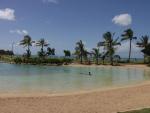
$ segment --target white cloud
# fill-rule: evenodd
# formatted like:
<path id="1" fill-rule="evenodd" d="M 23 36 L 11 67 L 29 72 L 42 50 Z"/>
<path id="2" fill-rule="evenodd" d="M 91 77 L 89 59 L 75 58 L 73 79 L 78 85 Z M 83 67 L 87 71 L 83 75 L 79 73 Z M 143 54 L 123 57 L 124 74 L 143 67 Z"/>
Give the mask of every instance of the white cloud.
<path id="1" fill-rule="evenodd" d="M 57 0 L 43 0 L 44 3 L 49 3 L 58 4 L 60 2 Z"/>
<path id="2" fill-rule="evenodd" d="M 15 11 L 14 9 L 6 8 L 4 9 L 0 9 L 0 19 L 5 20 L 14 21 L 15 19 L 15 13 L 14 15 Z"/>
<path id="3" fill-rule="evenodd" d="M 125 26 L 127 26 L 131 24 L 132 22 L 132 18 L 130 14 L 122 14 L 115 16 L 112 20 L 112 22 L 118 25 Z"/>
<path id="4" fill-rule="evenodd" d="M 10 30 L 10 33 L 16 33 L 20 35 L 27 35 L 28 33 L 28 31 L 26 30 L 21 30 L 18 29 L 14 30 Z"/>

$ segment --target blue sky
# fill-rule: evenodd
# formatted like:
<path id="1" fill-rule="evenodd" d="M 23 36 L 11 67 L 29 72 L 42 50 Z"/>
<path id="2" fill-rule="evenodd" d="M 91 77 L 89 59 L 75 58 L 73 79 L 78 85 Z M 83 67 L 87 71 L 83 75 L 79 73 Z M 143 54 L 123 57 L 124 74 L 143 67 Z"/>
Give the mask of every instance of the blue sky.
<path id="1" fill-rule="evenodd" d="M 74 50 L 75 44 L 80 39 L 84 41 L 88 50 L 95 47 L 98 41 L 102 41 L 102 35 L 107 31 L 116 32 L 116 37 L 120 36 L 124 29 L 131 27 L 135 31 L 135 36 L 139 37 L 143 35 L 149 35 L 150 27 L 150 12 L 149 14 L 150 9 L 149 4 L 150 6 L 150 0 L 0 0 L 0 49 L 10 49 L 12 42 L 18 43 L 23 37 L 23 35 L 28 34 L 34 39 L 32 40 L 37 40 L 41 38 L 45 38 L 49 42 L 51 47 L 55 47 L 58 55 L 62 55 L 64 49 Z M 123 58 L 128 56 L 128 42 L 124 42 L 116 54 L 120 54 Z M 133 52 L 132 57 L 143 57 L 139 50 L 133 42 Z M 15 46 L 15 53 L 23 53 L 24 51 L 21 46 Z M 37 51 L 36 47 L 32 47 L 33 53 L 36 53 Z"/>

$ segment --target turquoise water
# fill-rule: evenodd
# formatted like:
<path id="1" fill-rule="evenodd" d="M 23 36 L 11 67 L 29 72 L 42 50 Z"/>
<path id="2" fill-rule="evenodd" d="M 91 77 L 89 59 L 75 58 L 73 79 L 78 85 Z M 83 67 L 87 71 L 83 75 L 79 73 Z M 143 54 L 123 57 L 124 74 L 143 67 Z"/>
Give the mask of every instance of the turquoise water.
<path id="1" fill-rule="evenodd" d="M 22 65 L 0 63 L 0 92 L 25 92 L 33 92 L 37 91 L 46 92 L 67 92 L 81 90 L 90 90 L 103 88 L 107 87 L 118 86 L 123 86 L 131 84 L 138 84 L 144 81 L 149 80 L 150 80 L 150 70 L 146 69 L 147 70 L 141 69 L 135 69 L 131 68 L 127 69 L 118 67 L 105 67 L 107 68 L 101 67 L 72 67 L 66 66 L 68 67 L 63 66 L 59 67 L 42 66 Z M 92 74 L 92 76 L 89 76 L 88 74 L 89 70 Z"/>

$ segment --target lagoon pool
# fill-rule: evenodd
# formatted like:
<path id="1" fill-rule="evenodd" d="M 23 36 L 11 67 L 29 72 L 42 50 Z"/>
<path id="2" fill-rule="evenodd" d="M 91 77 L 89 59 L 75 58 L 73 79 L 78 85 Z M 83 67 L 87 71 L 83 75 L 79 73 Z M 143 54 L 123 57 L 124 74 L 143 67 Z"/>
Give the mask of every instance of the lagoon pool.
<path id="1" fill-rule="evenodd" d="M 44 66 L 26 65 L 22 65 L 10 64 L 0 63 L 0 92 L 34 92 L 38 91 L 43 92 L 49 92 L 54 93 L 78 91 L 85 90 L 92 90 L 96 89 L 107 88 L 117 86 L 123 86 L 142 83 L 144 81 L 150 80 L 150 69 L 142 69 L 130 68 L 110 67 L 80 67 L 62 66 L 58 67 L 54 66 Z M 89 70 L 92 74 L 92 76 L 89 76 L 88 74 Z"/>

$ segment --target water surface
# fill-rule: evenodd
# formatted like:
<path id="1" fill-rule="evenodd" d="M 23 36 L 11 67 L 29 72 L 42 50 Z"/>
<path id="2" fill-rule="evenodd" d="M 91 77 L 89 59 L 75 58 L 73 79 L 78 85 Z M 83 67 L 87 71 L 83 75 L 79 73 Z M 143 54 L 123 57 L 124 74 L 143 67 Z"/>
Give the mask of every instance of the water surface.
<path id="1" fill-rule="evenodd" d="M 126 69 L 128 68 L 112 67 L 75 67 L 63 66 L 59 67 L 53 66 L 42 66 L 26 65 L 22 65 L 10 64 L 0 63 L 0 92 L 34 92 L 38 91 L 43 92 L 50 92 L 54 93 L 59 92 L 69 92 L 81 90 L 90 90 L 103 88 L 115 86 L 124 86 L 132 84 L 138 84 L 144 81 L 149 80 L 150 80 L 150 70 L 146 69 L 140 69 L 132 68 Z M 92 76 L 88 76 L 88 72 L 92 72 Z"/>

